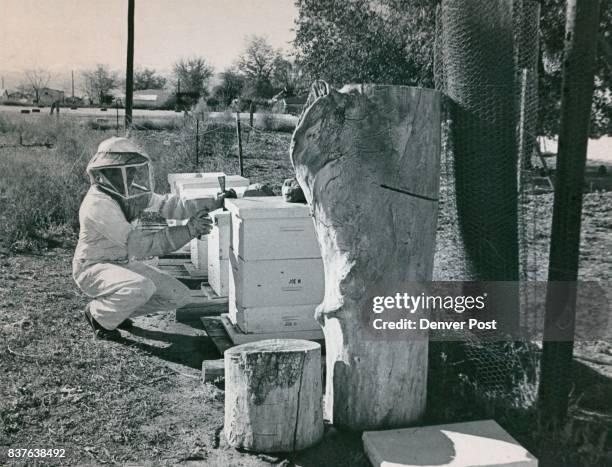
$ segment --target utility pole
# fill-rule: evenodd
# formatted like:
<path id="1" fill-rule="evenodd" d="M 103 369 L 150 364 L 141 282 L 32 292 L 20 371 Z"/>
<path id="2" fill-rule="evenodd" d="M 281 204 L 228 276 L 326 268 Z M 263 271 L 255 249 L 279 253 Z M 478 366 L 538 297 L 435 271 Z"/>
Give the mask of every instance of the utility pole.
<path id="1" fill-rule="evenodd" d="M 566 9 L 566 26 L 563 67 L 561 114 L 553 210 L 543 350 L 541 361 L 541 380 L 539 388 L 539 414 L 541 423 L 559 427 L 567 416 L 569 394 L 572 384 L 572 365 L 574 338 L 577 284 L 582 204 L 582 192 L 588 140 L 590 114 L 593 91 L 596 49 L 599 20 L 599 1 L 567 0 Z"/>
<path id="2" fill-rule="evenodd" d="M 72 95 L 73 100 L 74 98 L 74 72 L 72 69 L 71 74 L 71 81 Z"/>
<path id="3" fill-rule="evenodd" d="M 125 125 L 126 131 L 131 128 L 132 120 L 133 92 L 133 74 L 134 52 L 134 20 L 135 0 L 128 0 L 128 33 L 127 56 L 126 72 L 125 121 Z"/>

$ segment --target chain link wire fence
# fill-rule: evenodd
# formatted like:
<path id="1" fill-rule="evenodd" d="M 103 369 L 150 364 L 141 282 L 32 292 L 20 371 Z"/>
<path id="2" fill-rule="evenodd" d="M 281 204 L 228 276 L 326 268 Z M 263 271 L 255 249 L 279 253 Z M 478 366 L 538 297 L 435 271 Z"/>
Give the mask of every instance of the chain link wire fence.
<path id="1" fill-rule="evenodd" d="M 532 0 L 443 0 L 437 9 L 434 54 L 435 86 L 445 95 L 444 108 L 440 210 L 435 280 L 509 281 L 536 281 L 539 260 L 530 246 L 537 236 L 535 225 L 539 214 L 537 198 L 534 194 L 533 159 L 537 153 L 536 129 L 538 104 L 537 83 L 540 3 Z M 535 380 L 535 357 L 520 344 L 503 341 L 503 336 L 492 336 L 485 342 L 466 334 L 463 349 L 476 385 L 484 396 L 517 399 L 507 392 Z M 510 303 L 492 302 L 506 326 L 534 326 L 527 311 L 535 298 L 520 292 L 517 284 L 515 300 Z M 517 309 L 524 310 L 521 317 L 516 314 Z"/>

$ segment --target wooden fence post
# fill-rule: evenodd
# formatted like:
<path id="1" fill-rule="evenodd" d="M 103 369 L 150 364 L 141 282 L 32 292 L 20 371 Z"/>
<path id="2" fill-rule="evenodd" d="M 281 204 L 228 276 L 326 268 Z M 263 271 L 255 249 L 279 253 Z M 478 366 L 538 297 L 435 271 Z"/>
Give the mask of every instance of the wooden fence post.
<path id="1" fill-rule="evenodd" d="M 240 115 L 238 110 L 236 113 L 236 127 L 238 147 L 239 164 L 240 176 L 244 176 L 243 156 L 242 141 L 241 132 L 241 128 Z"/>

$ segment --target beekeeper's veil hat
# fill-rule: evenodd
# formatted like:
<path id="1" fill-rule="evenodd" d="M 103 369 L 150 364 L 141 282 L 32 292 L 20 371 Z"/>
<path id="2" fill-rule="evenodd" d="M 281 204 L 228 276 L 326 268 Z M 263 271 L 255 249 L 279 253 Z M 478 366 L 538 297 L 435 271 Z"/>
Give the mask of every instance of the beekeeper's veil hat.
<path id="1" fill-rule="evenodd" d="M 154 190 L 151 158 L 136 144 L 127 138 L 119 137 L 112 137 L 100 143 L 96 153 L 89 162 L 86 170 L 92 183 L 100 186 L 124 199 L 129 199 L 149 194 Z"/>

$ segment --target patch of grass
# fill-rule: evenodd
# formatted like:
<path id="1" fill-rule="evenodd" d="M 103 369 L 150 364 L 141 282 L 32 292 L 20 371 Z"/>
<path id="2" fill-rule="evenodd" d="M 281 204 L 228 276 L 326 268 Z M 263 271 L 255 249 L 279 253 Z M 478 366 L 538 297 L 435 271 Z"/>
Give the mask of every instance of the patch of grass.
<path id="1" fill-rule="evenodd" d="M 14 251 L 32 251 L 73 242 L 78 228 L 78 209 L 90 183 L 84 171 L 98 144 L 116 133 L 97 130 L 87 123 L 83 125 L 77 119 L 40 116 L 34 120 L 25 120 L 18 117 L 2 118 L 0 123 L 3 139 L 11 142 L 0 149 L 0 239 Z M 197 163 L 195 118 L 181 119 L 168 119 L 158 128 L 156 121 L 150 121 L 150 128 L 145 130 L 133 129 L 131 135 L 153 159 L 156 191 L 160 193 L 168 193 L 167 174 L 175 172 L 222 171 L 228 174 L 239 174 L 238 151 L 235 128 L 226 124 L 208 120 L 200 123 Z M 264 131 L 243 132 L 243 147 L 245 174 L 253 182 L 268 183 L 279 195 L 282 181 L 294 173 L 288 157 L 290 134 Z"/>
<path id="2" fill-rule="evenodd" d="M 61 243 L 61 236 L 69 237 L 69 231 L 73 236 L 78 224 L 78 209 L 80 201 L 87 189 L 89 183 L 84 175 L 85 167 L 89 158 L 99 141 L 99 134 L 80 131 L 79 127 L 72 123 L 57 124 L 52 121 L 47 121 L 38 128 L 33 138 L 54 138 L 54 149 L 33 147 L 29 148 L 12 147 L 4 149 L 0 161 L 0 192 L 4 201 L 0 204 L 0 232 L 7 243 L 17 250 L 29 250 L 57 242 Z M 60 238 L 55 238 L 54 233 L 60 232 Z"/>

